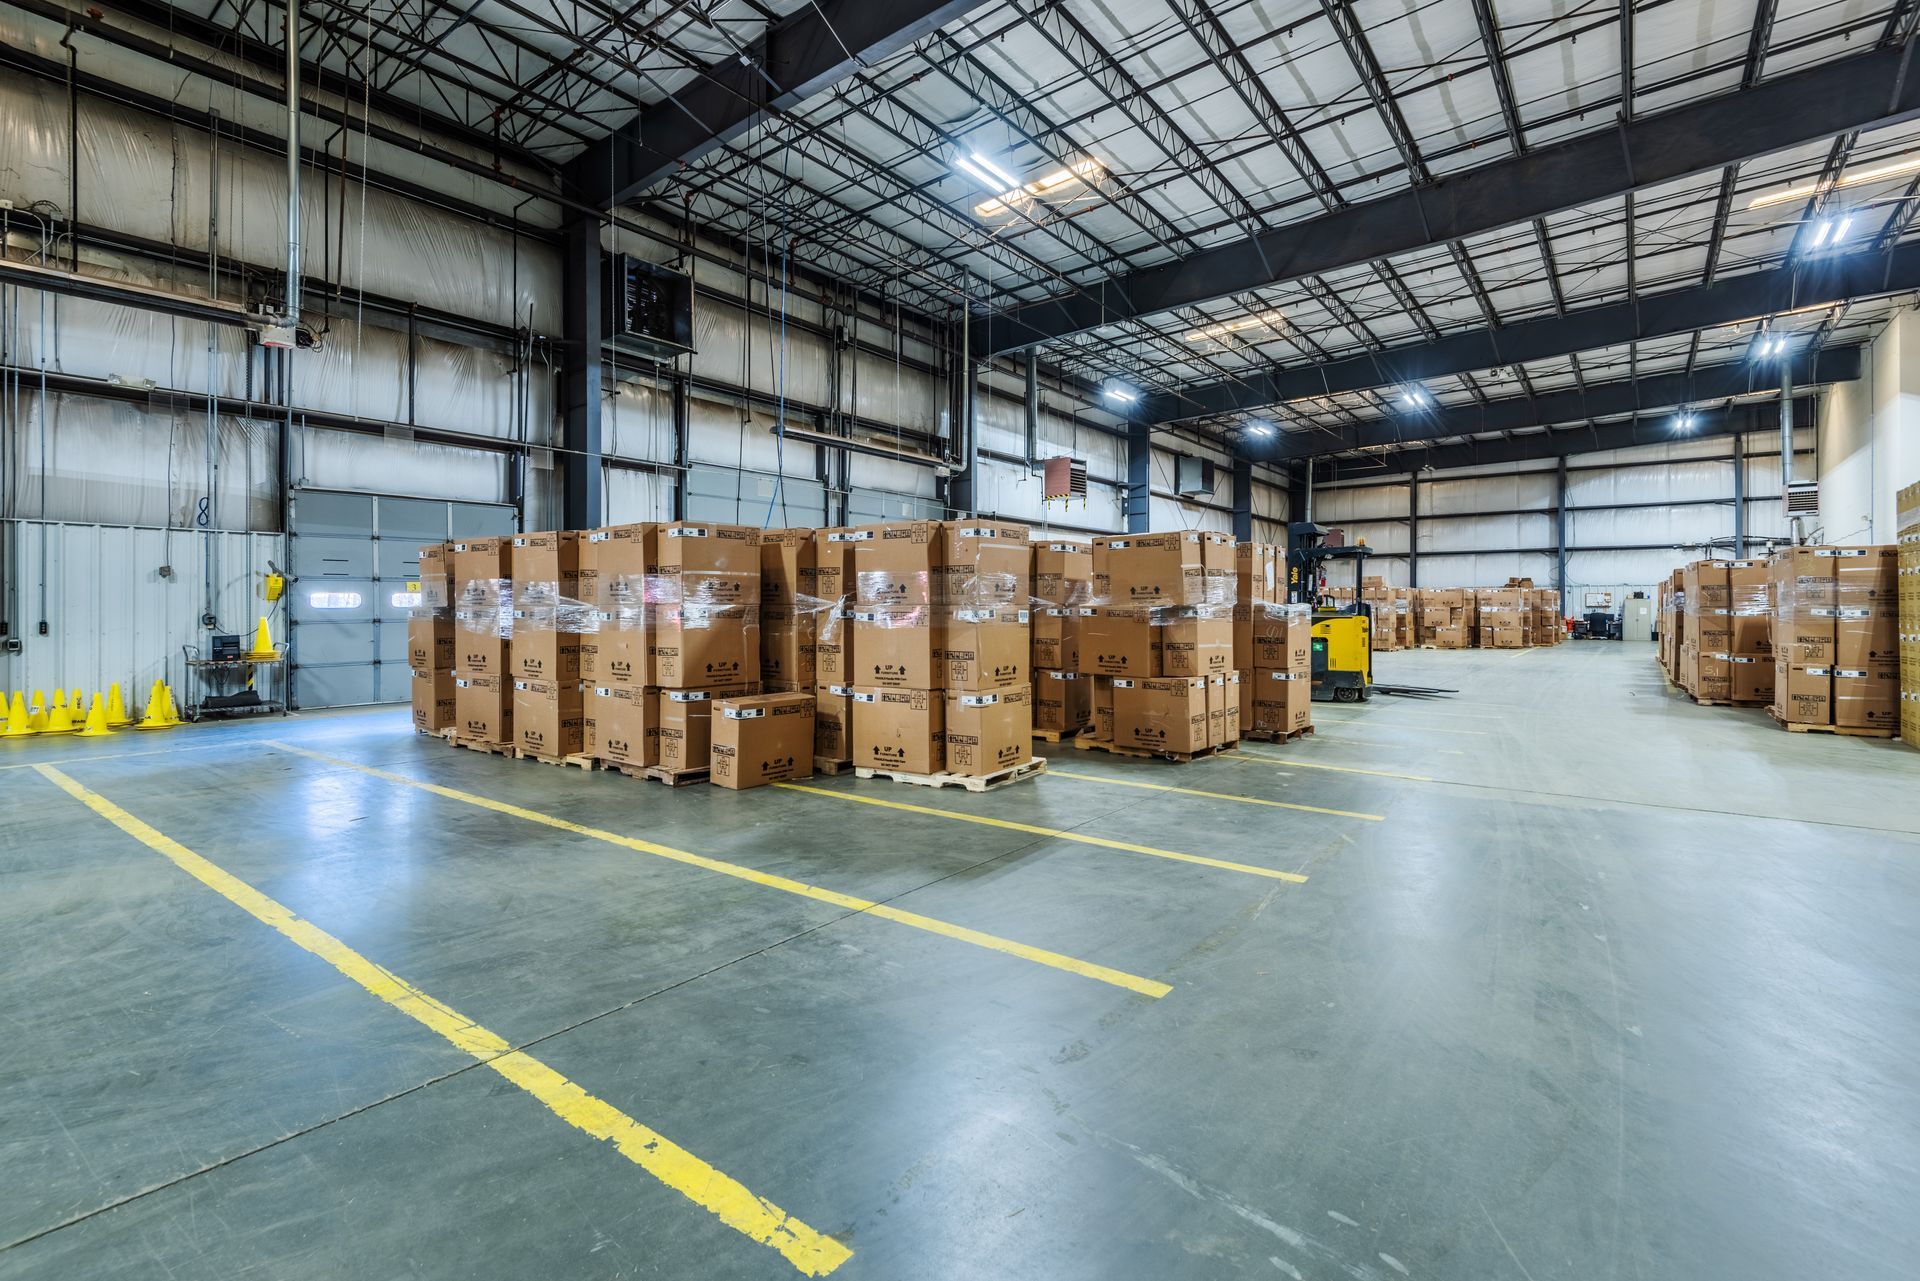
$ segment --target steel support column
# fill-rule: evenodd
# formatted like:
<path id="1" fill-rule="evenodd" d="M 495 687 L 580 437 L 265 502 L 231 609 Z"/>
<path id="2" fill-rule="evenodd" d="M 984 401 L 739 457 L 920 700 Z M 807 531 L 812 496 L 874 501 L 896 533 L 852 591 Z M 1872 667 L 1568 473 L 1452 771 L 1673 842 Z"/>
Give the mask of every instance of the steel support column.
<path id="1" fill-rule="evenodd" d="M 1420 520 L 1418 493 L 1420 478 L 1417 472 L 1408 475 L 1408 585 L 1410 589 L 1418 587 L 1418 555 Z"/>
<path id="2" fill-rule="evenodd" d="M 672 382 L 672 413 L 674 437 L 674 455 L 675 475 L 672 511 L 675 520 L 687 520 L 688 472 L 690 461 L 690 403 L 689 378 L 679 375 Z"/>
<path id="3" fill-rule="evenodd" d="M 1234 458 L 1231 468 L 1231 489 L 1233 533 L 1237 541 L 1253 542 L 1252 515 L 1252 465 L 1250 460 L 1243 458 Z"/>
<path id="4" fill-rule="evenodd" d="M 1143 419 L 1133 418 L 1126 423 L 1127 485 L 1124 507 L 1125 529 L 1129 532 L 1145 532 L 1150 529 L 1152 460 L 1151 425 Z"/>
<path id="5" fill-rule="evenodd" d="M 1733 554 L 1737 559 L 1746 555 L 1747 539 L 1745 455 L 1744 434 L 1736 432 L 1732 438 L 1734 529 Z"/>
<path id="6" fill-rule="evenodd" d="M 1555 475 L 1555 515 L 1556 591 L 1560 594 L 1562 611 L 1568 607 L 1567 591 L 1568 527 L 1567 490 L 1568 468 L 1566 456 L 1562 454 L 1557 460 Z"/>
<path id="7" fill-rule="evenodd" d="M 563 257 L 563 363 L 561 385 L 565 455 L 562 471 L 562 516 L 566 529 L 591 529 L 604 523 L 602 444 L 602 295 L 603 275 L 599 220 L 579 219 L 568 227 Z"/>

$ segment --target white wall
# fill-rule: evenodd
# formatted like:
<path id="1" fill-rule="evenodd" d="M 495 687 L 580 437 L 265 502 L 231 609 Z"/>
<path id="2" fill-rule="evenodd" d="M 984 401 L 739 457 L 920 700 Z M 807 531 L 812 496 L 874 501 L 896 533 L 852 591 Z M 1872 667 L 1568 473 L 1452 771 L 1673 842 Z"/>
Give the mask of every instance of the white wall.
<path id="1" fill-rule="evenodd" d="M 1824 541 L 1841 544 L 1892 543 L 1897 536 L 1895 503 L 1898 489 L 1920 478 L 1920 314 L 1910 308 L 1898 312 L 1869 346 L 1861 380 L 1837 386 L 1823 401 L 1819 416 L 1820 510 Z"/>

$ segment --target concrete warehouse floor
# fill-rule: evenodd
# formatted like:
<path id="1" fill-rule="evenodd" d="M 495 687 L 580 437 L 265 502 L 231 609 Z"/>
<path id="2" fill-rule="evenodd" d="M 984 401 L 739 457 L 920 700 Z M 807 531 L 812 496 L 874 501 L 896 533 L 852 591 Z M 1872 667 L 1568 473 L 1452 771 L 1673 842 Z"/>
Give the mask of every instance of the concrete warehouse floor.
<path id="1" fill-rule="evenodd" d="M 1182 767 L 1053 749 L 1060 774 L 981 797 L 833 778 L 815 792 L 683 790 L 478 755 L 415 736 L 387 709 L 140 736 L 0 744 L 0 1270 L 11 1278 L 772 1277 L 834 1265 L 847 1278 L 1666 1278 L 1909 1277 L 1920 1241 L 1920 755 L 1886 742 L 1781 733 L 1758 712 L 1694 708 L 1664 688 L 1649 646 L 1574 643 L 1548 651 L 1385 654 L 1384 678 L 1461 687 L 1454 701 L 1326 708 L 1315 738 Z M 1304 883 L 945 817 L 970 814 L 1304 875 Z M 541 814 L 727 863 L 717 871 L 540 819 Z M 810 885 L 921 915 L 893 921 L 799 892 Z M 483 1067 L 502 1047 L 466 1019 L 526 1051 Z"/>

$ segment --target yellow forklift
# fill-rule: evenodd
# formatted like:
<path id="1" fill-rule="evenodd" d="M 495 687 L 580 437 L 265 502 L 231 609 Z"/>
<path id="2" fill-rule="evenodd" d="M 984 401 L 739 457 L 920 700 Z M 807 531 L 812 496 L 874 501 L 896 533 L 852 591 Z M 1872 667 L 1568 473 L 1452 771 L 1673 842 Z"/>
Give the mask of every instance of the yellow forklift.
<path id="1" fill-rule="evenodd" d="M 1372 660 L 1372 611 L 1363 594 L 1364 564 L 1373 551 L 1363 542 L 1347 545 L 1343 531 L 1310 522 L 1293 522 L 1288 525 L 1288 601 L 1312 606 L 1312 700 L 1324 702 L 1357 702 L 1370 700 L 1374 693 L 1421 698 L 1449 695 L 1456 689 L 1375 684 Z M 1338 602 L 1329 594 L 1328 567 L 1352 564 L 1352 599 Z"/>

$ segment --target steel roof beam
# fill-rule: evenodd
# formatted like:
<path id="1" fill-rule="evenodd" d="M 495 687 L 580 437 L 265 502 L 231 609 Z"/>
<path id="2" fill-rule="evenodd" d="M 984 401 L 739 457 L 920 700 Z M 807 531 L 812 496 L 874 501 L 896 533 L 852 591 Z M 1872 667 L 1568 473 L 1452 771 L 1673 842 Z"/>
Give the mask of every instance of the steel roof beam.
<path id="1" fill-rule="evenodd" d="M 1857 129 L 1881 127 L 1920 115 L 1920 72 L 1907 75 L 1912 42 L 1789 72 L 1747 88 L 1694 102 L 1450 175 L 1446 179 L 1322 214 L 1132 273 L 1117 285 L 1015 307 L 993 328 L 1000 351 L 1053 340 L 1106 324 L 1218 299 L 1232 294 L 1483 233 Z"/>
<path id="2" fill-rule="evenodd" d="M 1472 406 L 1440 407 L 1387 417 L 1337 431 L 1314 430 L 1289 432 L 1258 447 L 1240 451 L 1257 462 L 1274 463 L 1402 443 L 1551 426 L 1700 404 L 1779 388 L 1779 364 L 1738 361 L 1700 368 L 1690 375 L 1679 372 L 1588 384 L 1586 388 L 1494 400 Z M 1794 384 L 1812 386 L 1858 378 L 1862 348 L 1844 346 L 1794 358 Z"/>
<path id="3" fill-rule="evenodd" d="M 1146 409 L 1151 421 L 1168 422 L 1257 410 L 1293 400 L 1407 383 L 1557 357 L 1758 319 L 1795 309 L 1920 289 L 1920 244 L 1902 244 L 1885 253 L 1871 251 L 1807 261 L 1792 266 L 1720 278 L 1714 282 L 1507 325 L 1459 332 L 1432 340 L 1310 365 L 1243 375 L 1240 383 L 1196 388 L 1150 401 Z"/>
<path id="4" fill-rule="evenodd" d="M 858 68 L 878 62 L 974 8 L 979 0 L 818 0 L 771 24 L 740 56 L 709 66 L 703 76 L 664 101 L 647 106 L 633 119 L 568 163 L 569 177 L 591 202 L 608 209 L 627 201 L 691 161 L 742 135 L 768 113 L 781 114 L 839 82 Z"/>

